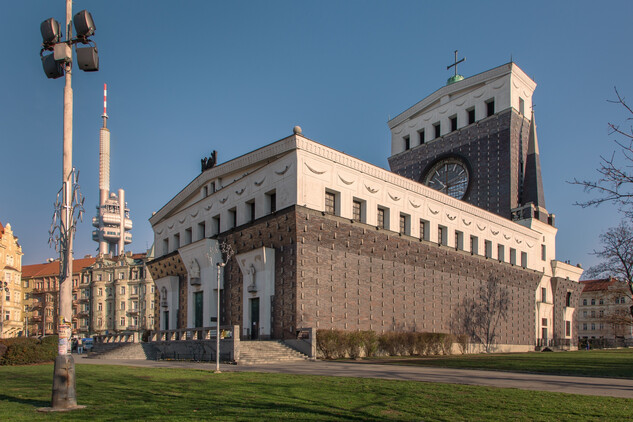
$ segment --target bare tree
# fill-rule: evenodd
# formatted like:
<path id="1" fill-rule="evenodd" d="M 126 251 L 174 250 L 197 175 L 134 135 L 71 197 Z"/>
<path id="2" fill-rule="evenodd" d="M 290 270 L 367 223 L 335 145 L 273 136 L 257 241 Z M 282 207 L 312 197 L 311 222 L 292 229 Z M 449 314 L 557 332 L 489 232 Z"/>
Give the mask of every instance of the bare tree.
<path id="1" fill-rule="evenodd" d="M 602 278 L 613 277 L 627 284 L 630 297 L 633 297 L 633 226 L 623 220 L 617 227 L 609 228 L 605 233 L 600 236 L 601 249 L 593 252 L 597 256 L 602 259 L 602 262 L 589 268 L 585 273 L 585 277 L 592 278 Z M 630 309 L 631 316 L 633 317 L 633 305 Z"/>
<path id="2" fill-rule="evenodd" d="M 581 180 L 575 179 L 569 183 L 582 186 L 586 192 L 598 194 L 597 196 L 584 202 L 575 203 L 583 208 L 600 205 L 608 202 L 617 204 L 622 212 L 629 218 L 633 218 L 633 175 L 630 171 L 633 167 L 633 127 L 623 128 L 619 125 L 609 122 L 609 135 L 615 134 L 624 139 L 614 141 L 620 150 L 620 154 L 613 152 L 610 158 L 601 156 L 598 171 L 600 177 L 596 180 Z M 621 105 L 629 116 L 626 121 L 633 121 L 633 110 L 626 102 L 625 98 L 615 89 L 617 100 L 609 101 Z"/>
<path id="3" fill-rule="evenodd" d="M 452 325 L 453 332 L 456 334 L 465 334 L 469 336 L 473 342 L 480 343 L 488 354 L 491 350 L 491 347 L 495 344 L 498 336 L 497 330 L 500 322 L 507 318 L 509 303 L 509 294 L 507 289 L 499 283 L 498 279 L 491 277 L 487 282 L 481 286 L 477 294 L 474 298 L 465 298 L 457 312 Z"/>

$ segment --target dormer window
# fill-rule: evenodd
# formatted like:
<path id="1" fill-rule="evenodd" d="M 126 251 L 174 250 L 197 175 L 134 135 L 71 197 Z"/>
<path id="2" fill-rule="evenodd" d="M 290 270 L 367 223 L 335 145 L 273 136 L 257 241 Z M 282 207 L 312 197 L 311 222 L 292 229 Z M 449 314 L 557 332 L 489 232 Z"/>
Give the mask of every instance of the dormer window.
<path id="1" fill-rule="evenodd" d="M 451 131 L 453 131 L 457 130 L 457 116 L 453 116 L 449 118 L 450 123 Z"/>

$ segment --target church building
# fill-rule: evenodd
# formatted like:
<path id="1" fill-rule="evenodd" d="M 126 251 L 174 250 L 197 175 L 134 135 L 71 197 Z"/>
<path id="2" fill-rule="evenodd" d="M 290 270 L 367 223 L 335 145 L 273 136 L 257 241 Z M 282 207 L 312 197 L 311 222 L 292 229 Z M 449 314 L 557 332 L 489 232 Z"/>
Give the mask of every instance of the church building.
<path id="1" fill-rule="evenodd" d="M 554 215 L 546 210 L 532 97 L 536 84 L 516 64 L 511 62 L 466 79 L 456 74 L 449 83 L 389 121 L 391 133 L 390 170 L 383 169 L 309 139 L 296 126 L 292 135 L 219 165 L 215 155 L 203 160 L 201 173 L 149 219 L 155 235 L 155 259 L 147 264 L 160 294 L 160 330 L 215 326 L 219 300 L 221 325 L 240 325 L 242 339 L 295 339 L 297 330 L 306 328 L 347 330 L 451 332 L 462 304 L 491 279 L 509 292 L 509 314 L 499 325 L 498 351 L 527 351 L 539 346 L 576 347 L 574 313 L 582 287 L 578 282 L 582 269 L 556 260 L 556 232 Z M 228 244 L 235 253 L 225 264 L 220 248 Z"/>

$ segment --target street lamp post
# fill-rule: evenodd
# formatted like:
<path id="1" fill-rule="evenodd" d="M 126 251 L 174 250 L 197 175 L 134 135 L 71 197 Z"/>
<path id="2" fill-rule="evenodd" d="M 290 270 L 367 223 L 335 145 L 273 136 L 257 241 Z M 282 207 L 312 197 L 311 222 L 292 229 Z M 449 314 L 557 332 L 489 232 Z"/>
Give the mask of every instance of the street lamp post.
<path id="1" fill-rule="evenodd" d="M 78 208 L 81 218 L 81 202 L 77 182 L 77 176 L 73 169 L 72 162 L 73 99 L 72 82 L 72 46 L 78 43 L 87 44 L 93 42 L 87 38 L 94 34 L 95 27 L 90 13 L 84 10 L 76 14 L 73 21 L 72 10 L 72 0 L 66 0 L 66 41 L 60 41 L 62 35 L 59 23 L 52 17 L 41 24 L 43 43 L 40 54 L 46 76 L 54 79 L 65 75 L 63 126 L 62 188 L 58 196 L 51 234 L 51 239 L 55 242 L 60 254 L 59 321 L 58 332 L 59 338 L 58 355 L 55 361 L 52 397 L 52 407 L 41 410 L 64 411 L 86 407 L 78 406 L 76 400 L 74 359 L 68 352 L 72 320 L 72 273 L 73 265 L 72 248 L 75 225 L 75 212 Z M 78 66 L 85 71 L 98 71 L 98 59 L 96 47 L 76 48 Z M 72 28 L 74 24 L 78 36 L 73 39 Z M 52 51 L 52 54 L 44 55 L 45 51 Z M 58 202 L 61 195 L 61 204 Z"/>
<path id="2" fill-rule="evenodd" d="M 5 281 L 1 282 L 0 283 L 0 292 L 1 296 L 0 298 L 1 306 L 0 315 L 1 313 L 0 324 L 0 338 L 4 338 L 4 322 L 5 320 L 4 305 L 6 298 L 6 293 L 9 293 L 8 283 Z"/>
<path id="3" fill-rule="evenodd" d="M 224 242 L 220 244 L 220 253 L 221 259 L 225 259 L 223 261 L 217 263 L 217 302 L 216 325 L 216 368 L 214 373 L 220 373 L 219 365 L 220 357 L 220 284 L 221 268 L 225 267 L 231 258 L 234 252 L 230 244 Z M 233 335 L 237 335 L 234 332 Z"/>

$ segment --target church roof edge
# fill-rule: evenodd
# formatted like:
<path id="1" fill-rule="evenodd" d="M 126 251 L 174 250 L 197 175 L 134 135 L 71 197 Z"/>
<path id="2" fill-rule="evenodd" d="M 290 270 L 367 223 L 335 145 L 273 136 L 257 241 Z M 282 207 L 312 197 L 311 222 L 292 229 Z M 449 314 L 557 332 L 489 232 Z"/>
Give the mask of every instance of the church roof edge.
<path id="1" fill-rule="evenodd" d="M 514 74 L 520 79 L 531 86 L 532 91 L 536 88 L 536 82 L 531 78 L 514 62 L 509 62 L 494 68 L 441 87 L 415 104 L 388 121 L 388 126 L 391 129 L 405 121 L 444 96 L 467 89 L 471 87 L 508 74 Z"/>

